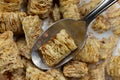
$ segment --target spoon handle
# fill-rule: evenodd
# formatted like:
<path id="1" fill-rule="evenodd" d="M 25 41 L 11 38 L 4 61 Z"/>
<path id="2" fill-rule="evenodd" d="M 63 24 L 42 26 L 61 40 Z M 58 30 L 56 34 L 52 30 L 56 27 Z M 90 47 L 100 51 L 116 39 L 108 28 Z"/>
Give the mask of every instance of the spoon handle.
<path id="1" fill-rule="evenodd" d="M 112 5 L 118 1 L 119 0 L 103 0 L 96 8 L 87 15 L 81 20 L 83 20 L 87 22 L 87 24 L 91 24 L 89 23 L 94 19 L 100 14 L 107 9 Z"/>

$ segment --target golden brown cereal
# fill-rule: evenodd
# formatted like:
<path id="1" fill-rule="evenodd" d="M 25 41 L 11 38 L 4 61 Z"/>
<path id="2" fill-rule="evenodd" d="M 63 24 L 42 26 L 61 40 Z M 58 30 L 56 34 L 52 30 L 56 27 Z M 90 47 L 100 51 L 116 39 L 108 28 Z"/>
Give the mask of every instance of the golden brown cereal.
<path id="1" fill-rule="evenodd" d="M 49 41 L 41 47 L 40 48 L 41 54 L 42 54 L 45 61 L 48 66 L 53 66 L 60 62 L 63 58 L 65 58 L 69 53 L 77 48 L 77 47 L 74 42 L 74 41 L 68 33 L 63 29 L 58 33 L 57 32 L 56 36 L 51 39 L 49 40 L 51 41 Z"/>
<path id="2" fill-rule="evenodd" d="M 0 12 L 9 12 L 20 11 L 22 7 L 22 5 L 24 1 L 25 0 L 0 0 Z"/>
<path id="3" fill-rule="evenodd" d="M 87 64 L 79 61 L 72 61 L 68 63 L 64 66 L 63 71 L 63 72 L 66 77 L 70 77 L 79 78 L 84 76 L 88 73 L 88 69 Z"/>
<path id="4" fill-rule="evenodd" d="M 112 19 L 110 19 L 110 22 L 112 27 L 111 27 L 114 34 L 120 36 L 120 17 Z"/>
<path id="5" fill-rule="evenodd" d="M 115 7 L 112 7 L 114 8 L 109 10 L 111 11 L 108 11 L 106 15 L 107 15 L 108 18 L 115 18 L 120 16 L 120 13 L 119 8 Z M 114 13 L 114 14 L 113 15 L 113 13 Z"/>
<path id="6" fill-rule="evenodd" d="M 108 19 L 103 16 L 104 15 L 99 15 L 93 23 L 92 25 L 92 29 L 98 32 L 98 33 L 102 33 L 110 29 L 110 25 Z"/>
<path id="7" fill-rule="evenodd" d="M 17 13 L 11 12 L 3 12 L 5 13 L 0 13 L 0 32 L 2 32 L 2 33 L 9 30 L 15 33 L 16 34 L 22 34 L 23 32 L 22 27 L 22 23 L 21 22 L 24 16 L 25 18 L 26 14 L 23 12 L 15 12 Z"/>
<path id="8" fill-rule="evenodd" d="M 21 55 L 27 58 L 28 59 L 30 59 L 30 50 L 27 46 L 27 44 L 24 38 L 20 38 L 19 41 L 18 39 L 16 43 L 19 50 L 20 54 Z"/>
<path id="9" fill-rule="evenodd" d="M 86 44 L 80 53 L 77 54 L 74 59 L 77 60 L 81 60 L 85 62 L 92 63 L 98 62 L 99 60 L 99 55 L 100 43 L 98 39 L 92 36 L 93 37 L 88 37 L 87 42 L 86 40 Z"/>
<path id="10" fill-rule="evenodd" d="M 2 34 L 0 34 L 0 73 L 3 73 L 7 71 L 11 71 L 15 69 L 23 67 L 23 64 L 19 55 L 19 52 L 15 43 L 13 39 L 13 33 L 11 31 L 7 31 Z"/>
<path id="11" fill-rule="evenodd" d="M 63 16 L 63 18 L 69 18 L 76 19 L 80 19 L 80 15 L 78 10 L 78 6 L 77 6 L 79 1 L 77 0 L 60 0 L 60 10 Z"/>
<path id="12" fill-rule="evenodd" d="M 79 11 L 81 16 L 85 16 L 86 15 L 98 5 L 101 1 L 102 0 L 92 0 L 88 3 L 86 3 L 79 7 Z"/>
<path id="13" fill-rule="evenodd" d="M 23 28 L 25 35 L 26 40 L 28 48 L 30 48 L 30 50 L 33 46 L 34 42 L 42 32 L 43 31 L 42 28 L 42 22 L 37 15 L 35 16 L 29 16 L 25 17 L 23 21 L 22 22 Z"/>
<path id="14" fill-rule="evenodd" d="M 25 77 L 25 70 L 22 68 L 15 70 L 12 72 L 12 75 L 11 80 L 26 80 Z"/>
<path id="15" fill-rule="evenodd" d="M 105 80 L 105 65 L 99 65 L 101 66 L 97 66 L 97 68 L 90 70 L 90 74 L 89 72 L 90 76 L 90 79 L 93 80 Z"/>
<path id="16" fill-rule="evenodd" d="M 66 79 L 61 71 L 56 69 L 50 69 L 52 70 L 48 70 L 46 73 L 50 75 L 55 79 L 53 80 L 66 80 Z"/>
<path id="17" fill-rule="evenodd" d="M 118 37 L 114 36 L 110 36 L 108 39 L 104 38 L 101 40 L 100 49 L 99 53 L 100 55 L 100 59 L 106 59 L 111 56 L 113 52 L 115 47 L 116 47 L 118 41 Z"/>
<path id="18" fill-rule="evenodd" d="M 38 15 L 42 18 L 44 18 L 48 17 L 52 4 L 52 0 L 29 0 L 28 3 L 28 14 Z"/>
<path id="19" fill-rule="evenodd" d="M 113 56 L 110 60 L 110 61 L 107 66 L 107 71 L 108 75 L 112 76 L 113 77 L 120 77 L 120 71 L 119 73 L 120 69 L 120 56 Z"/>
<path id="20" fill-rule="evenodd" d="M 114 4 L 107 9 L 106 12 L 107 13 L 111 13 L 117 10 L 118 10 L 117 4 L 116 3 Z"/>
<path id="21" fill-rule="evenodd" d="M 51 12 L 51 15 L 54 21 L 60 20 L 61 17 L 59 8 L 56 4 Z"/>
<path id="22" fill-rule="evenodd" d="M 54 80 L 54 79 L 51 75 L 47 74 L 44 72 L 34 67 L 29 66 L 26 71 L 26 80 Z"/>

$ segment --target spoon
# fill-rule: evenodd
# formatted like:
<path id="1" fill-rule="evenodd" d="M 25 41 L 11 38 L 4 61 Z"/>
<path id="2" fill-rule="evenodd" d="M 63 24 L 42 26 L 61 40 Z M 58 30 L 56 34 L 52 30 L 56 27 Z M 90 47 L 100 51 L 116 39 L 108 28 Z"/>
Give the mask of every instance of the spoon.
<path id="1" fill-rule="evenodd" d="M 54 23 L 44 32 L 39 37 L 36 41 L 31 51 L 31 57 L 33 62 L 36 66 L 37 67 L 41 69 L 46 70 L 53 68 L 57 68 L 63 65 L 69 61 L 74 57 L 74 55 L 79 53 L 84 46 L 87 38 L 87 28 L 88 26 L 92 21 L 94 19 L 101 13 L 111 6 L 113 4 L 119 0 L 103 0 L 97 7 L 86 16 L 82 19 L 80 20 L 66 19 L 62 19 Z M 61 30 L 61 29 L 65 29 L 71 36 L 74 40 L 78 48 L 79 49 L 77 49 L 71 53 L 66 57 L 59 63 L 56 65 L 52 67 L 47 66 L 47 65 L 42 57 L 42 56 L 39 51 L 39 48 L 44 44 L 47 42 Z"/>

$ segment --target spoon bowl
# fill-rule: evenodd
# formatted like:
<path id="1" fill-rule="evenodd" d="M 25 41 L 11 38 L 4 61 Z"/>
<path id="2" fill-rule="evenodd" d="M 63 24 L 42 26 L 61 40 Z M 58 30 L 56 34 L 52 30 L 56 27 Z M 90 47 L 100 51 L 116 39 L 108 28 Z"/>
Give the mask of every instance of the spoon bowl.
<path id="1" fill-rule="evenodd" d="M 97 16 L 108 8 L 113 4 L 119 0 L 103 0 L 97 7 L 86 16 L 82 19 L 81 20 L 65 19 L 60 20 L 51 25 L 46 31 L 42 33 L 36 41 L 32 49 L 31 53 L 31 57 L 34 64 L 39 68 L 45 70 L 53 68 L 57 68 L 63 65 L 69 61 L 74 57 L 74 55 L 78 54 L 82 49 L 84 46 L 86 41 L 87 35 L 87 28 L 91 21 L 97 17 Z M 40 47 L 47 42 L 61 30 L 64 29 L 68 32 L 68 33 L 74 40 L 76 45 L 77 45 L 78 48 L 74 51 L 72 52 L 66 57 L 56 65 L 52 67 L 47 66 L 47 65 L 44 60 L 39 50 Z"/>
<path id="2" fill-rule="evenodd" d="M 87 26 L 86 28 L 86 22 L 84 21 L 79 21 L 71 19 L 63 19 L 61 20 L 56 22 L 49 27 L 38 39 L 39 40 L 36 40 L 35 44 L 32 50 L 32 55 L 31 53 L 32 57 L 32 60 L 35 65 L 36 63 L 36 66 L 42 69 L 48 69 L 53 67 L 49 67 L 44 63 L 46 62 L 42 59 L 42 55 L 41 55 L 39 50 L 40 46 L 41 46 L 50 40 L 50 38 L 55 36 L 59 31 L 60 33 L 60 30 L 65 29 L 74 40 L 78 48 L 76 48 L 78 49 L 74 51 L 70 54 L 72 55 L 69 55 L 64 59 L 56 66 L 54 66 L 55 68 L 59 67 L 67 62 L 72 59 L 73 55 L 74 54 L 76 53 L 77 55 L 77 51 L 78 53 L 80 49 L 81 50 L 85 42 L 86 36 L 87 38 L 86 34 L 87 28 L 86 30 Z M 77 32 L 76 30 L 77 28 Z"/>

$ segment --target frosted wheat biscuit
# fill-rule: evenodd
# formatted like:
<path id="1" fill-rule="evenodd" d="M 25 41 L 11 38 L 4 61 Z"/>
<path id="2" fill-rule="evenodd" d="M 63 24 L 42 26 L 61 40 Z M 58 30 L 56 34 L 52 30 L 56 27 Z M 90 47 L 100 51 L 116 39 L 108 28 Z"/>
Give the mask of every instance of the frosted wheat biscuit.
<path id="1" fill-rule="evenodd" d="M 78 0 L 60 0 L 60 10 L 63 16 L 63 18 L 69 18 L 76 19 L 80 19 L 80 15 L 78 9 L 78 3 L 79 5 Z"/>
<path id="2" fill-rule="evenodd" d="M 109 18 L 115 18 L 120 16 L 120 12 L 118 6 L 117 8 L 116 4 L 115 4 L 109 8 L 106 13 L 106 16 Z M 113 15 L 113 13 L 114 13 L 114 14 Z"/>
<path id="3" fill-rule="evenodd" d="M 64 66 L 63 71 L 63 72 L 66 77 L 70 77 L 79 78 L 84 76 L 88 73 L 88 69 L 87 64 L 79 61 L 72 61 L 68 63 Z"/>
<path id="4" fill-rule="evenodd" d="M 114 34 L 120 36 L 120 17 L 116 17 L 118 18 L 110 19 L 110 22 L 112 27 L 111 28 Z"/>
<path id="5" fill-rule="evenodd" d="M 113 77 L 120 77 L 120 71 L 119 73 L 120 69 L 120 56 L 113 56 L 110 60 L 110 61 L 107 66 L 106 69 L 107 67 L 107 71 L 108 75 L 112 76 Z"/>
<path id="6" fill-rule="evenodd" d="M 64 44 L 60 42 L 56 39 L 53 39 L 51 40 L 41 47 L 40 49 L 44 59 L 47 65 L 52 66 L 53 66 L 59 62 L 71 52 L 69 48 L 68 50 L 68 47 Z"/>
<path id="7" fill-rule="evenodd" d="M 26 40 L 28 48 L 30 48 L 30 50 L 33 46 L 34 42 L 42 32 L 42 22 L 37 15 L 35 16 L 28 16 L 24 18 L 22 22 L 23 28 L 25 35 Z"/>
<path id="8" fill-rule="evenodd" d="M 22 5 L 24 1 L 25 0 L 0 0 L 0 12 L 9 12 L 20 11 L 23 5 Z"/>
<path id="9" fill-rule="evenodd" d="M 23 12 L 3 12 L 5 13 L 0 13 L 0 32 L 2 33 L 9 30 L 13 32 L 15 33 L 13 34 L 22 34 L 23 33 L 21 20 L 27 15 Z"/>
<path id="10" fill-rule="evenodd" d="M 59 8 L 56 4 L 51 12 L 51 17 L 52 17 L 54 21 L 60 20 L 61 17 Z"/>
<path id="11" fill-rule="evenodd" d="M 64 76 L 62 72 L 59 71 L 61 70 L 53 69 L 52 70 L 48 70 L 46 73 L 50 75 L 55 79 L 53 80 L 67 80 Z"/>
<path id="12" fill-rule="evenodd" d="M 106 19 L 103 15 L 99 15 L 93 23 L 92 25 L 92 29 L 98 32 L 98 33 L 102 33 L 110 29 L 110 25 L 108 19 L 107 21 L 107 17 Z"/>
<path id="13" fill-rule="evenodd" d="M 11 71 L 15 69 L 23 67 L 23 64 L 19 55 L 19 52 L 15 43 L 13 39 L 13 33 L 11 31 L 7 31 L 2 34 L 0 34 L 0 73 L 3 73 L 7 71 Z"/>
<path id="14" fill-rule="evenodd" d="M 113 53 L 114 49 L 116 46 L 118 41 L 118 37 L 114 36 L 110 36 L 110 37 L 106 39 L 107 38 L 103 38 L 100 42 L 101 44 L 100 45 L 100 49 L 99 53 L 100 55 L 100 59 L 108 59 L 106 58 L 111 57 L 112 53 Z"/>
<path id="15" fill-rule="evenodd" d="M 62 59 L 66 57 L 69 53 L 77 48 L 77 47 L 74 41 L 70 35 L 63 29 L 58 33 L 57 33 L 55 37 L 51 38 L 47 43 L 40 47 L 40 50 L 42 54 L 44 59 L 49 66 L 53 66 L 60 62 Z"/>
<path id="16" fill-rule="evenodd" d="M 48 17 L 49 15 L 50 10 L 52 5 L 52 0 L 29 0 L 28 3 L 28 8 L 27 6 L 28 10 L 28 14 L 31 14 L 38 15 L 42 18 Z"/>
<path id="17" fill-rule="evenodd" d="M 20 55 L 21 55 L 27 58 L 28 59 L 30 59 L 30 50 L 27 46 L 27 44 L 24 38 L 19 38 L 21 39 L 18 39 L 16 43 L 19 50 Z"/>
<path id="18" fill-rule="evenodd" d="M 92 69 L 88 72 L 91 72 L 89 73 L 90 77 L 90 80 L 105 80 L 105 65 L 102 65 L 98 66 L 96 67 L 98 68 Z"/>
<path id="19" fill-rule="evenodd" d="M 81 16 L 85 16 L 86 15 L 96 7 L 101 1 L 102 0 L 92 0 L 88 3 L 86 3 L 79 7 L 79 11 Z"/>
<path id="20" fill-rule="evenodd" d="M 54 78 L 50 75 L 42 71 L 41 70 L 34 67 L 31 67 L 29 66 L 26 71 L 26 80 L 54 80 Z"/>
<path id="21" fill-rule="evenodd" d="M 60 31 L 61 32 L 56 35 L 56 39 L 67 46 L 71 51 L 77 48 L 77 46 L 76 46 L 74 41 L 72 37 L 66 32 L 67 31 L 63 29 Z"/>
<path id="22" fill-rule="evenodd" d="M 74 59 L 77 60 L 82 60 L 83 62 L 94 63 L 99 61 L 99 53 L 100 45 L 100 41 L 96 38 L 92 36 L 89 36 L 86 42 L 86 44 L 80 53 L 76 55 Z"/>

